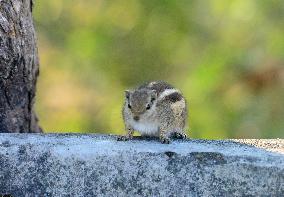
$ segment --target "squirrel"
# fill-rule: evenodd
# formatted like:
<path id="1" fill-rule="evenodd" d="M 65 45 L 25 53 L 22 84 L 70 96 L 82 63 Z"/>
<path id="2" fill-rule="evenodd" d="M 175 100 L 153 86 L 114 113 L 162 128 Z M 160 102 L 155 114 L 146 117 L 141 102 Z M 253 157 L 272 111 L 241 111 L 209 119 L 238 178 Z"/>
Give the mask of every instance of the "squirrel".
<path id="1" fill-rule="evenodd" d="M 142 136 L 154 136 L 159 137 L 161 143 L 170 144 L 170 138 L 173 137 L 179 139 L 185 139 L 186 135 L 184 129 L 186 125 L 187 115 L 187 106 L 186 101 L 180 91 L 164 81 L 154 81 L 149 83 L 146 83 L 133 90 L 125 90 L 125 100 L 122 111 L 123 118 L 127 134 L 118 138 L 119 141 L 125 141 L 133 138 L 134 130 L 138 131 Z"/>

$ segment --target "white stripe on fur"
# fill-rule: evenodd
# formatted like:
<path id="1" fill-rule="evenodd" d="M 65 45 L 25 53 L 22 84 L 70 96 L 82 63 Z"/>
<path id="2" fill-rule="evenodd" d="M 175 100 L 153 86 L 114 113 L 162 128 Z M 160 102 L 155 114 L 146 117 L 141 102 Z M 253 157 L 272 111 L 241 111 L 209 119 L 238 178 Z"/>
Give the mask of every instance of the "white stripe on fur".
<path id="1" fill-rule="evenodd" d="M 173 93 L 177 93 L 175 92 L 180 93 L 177 89 L 166 89 L 159 95 L 158 100 L 161 100 L 165 97 Z"/>

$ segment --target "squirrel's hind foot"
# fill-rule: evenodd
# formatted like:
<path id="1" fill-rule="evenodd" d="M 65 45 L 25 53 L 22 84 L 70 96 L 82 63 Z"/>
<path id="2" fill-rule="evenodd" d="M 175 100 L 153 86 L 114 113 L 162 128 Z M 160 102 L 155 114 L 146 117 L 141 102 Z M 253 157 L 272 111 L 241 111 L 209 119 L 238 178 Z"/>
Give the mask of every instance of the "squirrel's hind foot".
<path id="1" fill-rule="evenodd" d="M 181 132 L 176 132 L 174 133 L 173 134 L 173 138 L 180 139 L 186 139 L 187 137 L 187 135 L 185 133 Z"/>

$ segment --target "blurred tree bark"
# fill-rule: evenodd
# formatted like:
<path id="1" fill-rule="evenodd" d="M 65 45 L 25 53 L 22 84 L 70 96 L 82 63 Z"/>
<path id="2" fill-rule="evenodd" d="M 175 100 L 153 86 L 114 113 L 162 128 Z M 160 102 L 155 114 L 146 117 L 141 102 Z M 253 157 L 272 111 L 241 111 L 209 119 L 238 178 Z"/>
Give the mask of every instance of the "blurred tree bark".
<path id="1" fill-rule="evenodd" d="M 37 77 L 39 73 L 39 65 L 36 42 L 36 37 L 33 24 L 32 15 L 33 0 L 0 0 L 0 132 L 41 132 L 41 130 L 37 123 L 37 118 L 35 114 L 33 106 L 34 102 Z"/>

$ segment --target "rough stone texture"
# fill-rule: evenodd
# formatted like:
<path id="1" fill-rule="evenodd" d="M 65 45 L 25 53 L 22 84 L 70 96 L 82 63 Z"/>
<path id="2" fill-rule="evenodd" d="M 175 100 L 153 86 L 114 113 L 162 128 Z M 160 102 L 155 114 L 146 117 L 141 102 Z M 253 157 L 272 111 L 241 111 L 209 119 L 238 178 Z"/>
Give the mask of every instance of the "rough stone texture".
<path id="1" fill-rule="evenodd" d="M 0 132 L 40 132 L 41 130 L 38 125 L 36 116 L 34 112 L 33 106 L 35 94 L 35 90 L 36 82 L 39 71 L 39 67 L 36 40 L 32 17 L 32 0 L 0 0 Z"/>
<path id="2" fill-rule="evenodd" d="M 137 138 L 132 141 L 124 142 L 116 141 L 116 136 L 66 134 L 0 134 L 0 194 L 11 194 L 15 196 L 283 196 L 284 192 L 284 139 L 271 140 L 176 140 L 169 145 L 161 144 L 157 139 L 145 139 Z"/>

